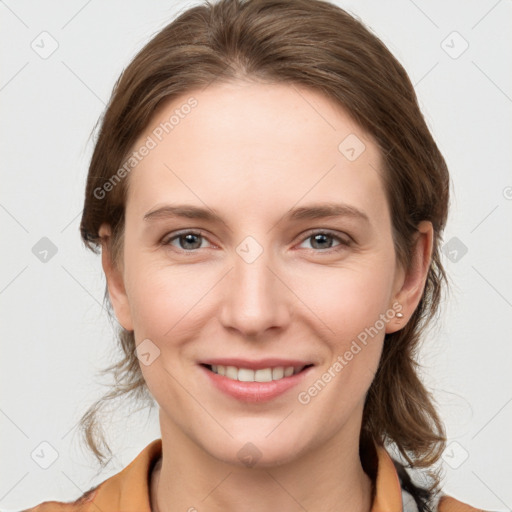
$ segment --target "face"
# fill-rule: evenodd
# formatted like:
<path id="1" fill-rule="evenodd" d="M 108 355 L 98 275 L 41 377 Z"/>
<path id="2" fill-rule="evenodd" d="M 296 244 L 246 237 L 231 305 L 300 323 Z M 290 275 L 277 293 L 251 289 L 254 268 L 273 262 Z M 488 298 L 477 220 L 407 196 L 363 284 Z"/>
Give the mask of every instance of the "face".
<path id="1" fill-rule="evenodd" d="M 325 444 L 354 442 L 358 439 L 365 396 L 377 369 L 385 333 L 404 327 L 394 314 L 401 309 L 406 318 L 420 296 L 405 288 L 405 275 L 396 262 L 389 211 L 381 175 L 381 158 L 376 145 L 341 108 L 320 94 L 294 86 L 237 82 L 191 92 L 159 110 L 133 148 L 151 147 L 129 175 L 122 269 L 111 269 L 104 258 L 110 294 L 119 323 L 133 333 L 144 354 L 140 366 L 151 393 L 160 406 L 162 435 L 182 437 L 216 459 L 241 464 L 245 456 L 257 457 L 261 465 L 287 462 Z"/>

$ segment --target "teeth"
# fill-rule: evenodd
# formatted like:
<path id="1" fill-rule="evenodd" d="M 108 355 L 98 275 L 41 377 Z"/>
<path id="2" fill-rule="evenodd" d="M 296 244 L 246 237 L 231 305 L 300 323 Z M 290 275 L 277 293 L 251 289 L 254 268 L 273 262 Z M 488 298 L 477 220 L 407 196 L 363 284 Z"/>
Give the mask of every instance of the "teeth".
<path id="1" fill-rule="evenodd" d="M 225 376 L 230 379 L 245 382 L 269 382 L 281 379 L 285 377 L 289 377 L 301 371 L 305 367 L 295 367 L 291 366 L 285 367 L 281 367 L 267 368 L 255 370 L 244 368 L 239 368 L 232 366 L 212 365 L 210 370 L 219 375 Z"/>
<path id="2" fill-rule="evenodd" d="M 267 369 L 260 369 L 255 371 L 254 374 L 254 380 L 257 382 L 269 382 L 273 380 L 273 374 L 271 369 L 269 368 L 265 368 Z"/>
<path id="3" fill-rule="evenodd" d="M 272 369 L 272 380 L 278 380 L 284 377 L 284 368 L 282 367 L 277 367 Z"/>
<path id="4" fill-rule="evenodd" d="M 229 366 L 225 367 L 225 376 L 233 380 L 238 380 L 238 370 L 236 367 L 232 366 Z"/>
<path id="5" fill-rule="evenodd" d="M 254 370 L 241 368 L 238 371 L 238 380 L 244 382 L 254 382 L 255 373 Z"/>

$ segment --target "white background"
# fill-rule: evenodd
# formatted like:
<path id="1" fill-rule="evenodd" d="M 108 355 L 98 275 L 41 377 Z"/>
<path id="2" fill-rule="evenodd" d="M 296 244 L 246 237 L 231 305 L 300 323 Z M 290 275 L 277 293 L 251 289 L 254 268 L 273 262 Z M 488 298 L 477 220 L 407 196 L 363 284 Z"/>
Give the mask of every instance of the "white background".
<path id="1" fill-rule="evenodd" d="M 160 437 L 155 408 L 151 414 L 119 412 L 108 431 L 116 459 L 98 476 L 93 458 L 80 446 L 76 423 L 89 404 L 107 389 L 96 373 L 115 357 L 112 327 L 102 306 L 104 287 L 100 258 L 83 248 L 78 232 L 86 174 L 92 147 L 89 137 L 119 74 L 143 44 L 192 1 L 45 1 L 8 0 L 0 2 L 2 24 L 0 77 L 2 173 L 0 208 L 2 239 L 0 278 L 1 335 L 2 340 L 0 421 L 1 435 L 0 509 L 17 510 L 48 500 L 70 500 L 125 467 L 151 440 Z M 456 237 L 468 250 L 457 262 L 444 258 L 453 288 L 440 322 L 424 344 L 421 362 L 444 419 L 451 444 L 445 455 L 444 491 L 476 507 L 504 511 L 512 508 L 512 269 L 512 172 L 512 81 L 510 60 L 512 5 L 510 0 L 404 1 L 351 1 L 336 2 L 361 18 L 376 33 L 404 65 L 414 84 L 428 123 L 448 163 L 453 184 L 450 218 L 444 237 L 445 243 Z M 41 469 L 30 455 L 45 440 L 60 454 L 48 469 Z M 44 264 L 31 251 L 42 237 L 48 237 L 59 251 Z M 46 30 L 59 45 L 55 52 L 44 60 L 31 47 L 32 42 L 51 49 L 51 38 L 39 35 Z M 457 58 L 453 58 L 464 46 L 466 40 L 470 47 Z"/>

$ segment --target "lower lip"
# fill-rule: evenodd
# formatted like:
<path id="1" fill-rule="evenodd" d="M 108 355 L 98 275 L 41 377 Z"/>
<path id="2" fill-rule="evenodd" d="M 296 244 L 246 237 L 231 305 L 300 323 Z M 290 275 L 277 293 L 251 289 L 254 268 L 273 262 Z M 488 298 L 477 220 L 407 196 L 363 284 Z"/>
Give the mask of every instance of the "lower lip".
<path id="1" fill-rule="evenodd" d="M 264 402 L 269 401 L 284 393 L 300 383 L 313 367 L 309 367 L 297 374 L 274 381 L 268 382 L 244 382 L 231 379 L 215 373 L 204 366 L 200 365 L 201 369 L 205 372 L 213 384 L 221 391 L 239 400 L 247 402 Z"/>

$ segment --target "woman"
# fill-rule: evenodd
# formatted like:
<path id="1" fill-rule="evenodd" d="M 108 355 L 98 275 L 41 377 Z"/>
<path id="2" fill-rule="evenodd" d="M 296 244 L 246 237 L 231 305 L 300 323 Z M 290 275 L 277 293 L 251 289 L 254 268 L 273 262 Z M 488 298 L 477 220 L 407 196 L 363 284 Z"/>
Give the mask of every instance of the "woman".
<path id="1" fill-rule="evenodd" d="M 435 467 L 445 446 L 445 432 L 430 395 L 417 376 L 414 355 L 423 331 L 438 309 L 445 273 L 440 260 L 440 238 L 447 219 L 449 184 L 447 167 L 423 119 L 408 75 L 383 44 L 360 23 L 330 3 L 308 0 L 225 0 L 189 9 L 165 28 L 140 52 L 119 79 L 106 112 L 90 166 L 81 229 L 83 240 L 93 250 L 100 248 L 110 301 L 120 326 L 120 343 L 126 357 L 114 367 L 121 380 L 109 397 L 131 392 L 153 396 L 160 408 L 161 438 L 148 445 L 128 467 L 71 503 L 44 502 L 37 510 L 167 511 L 262 510 L 470 511 L 476 509 L 440 493 L 440 476 Z M 90 447 L 103 461 L 95 415 L 102 402 L 89 409 L 82 422 Z M 431 480 L 422 487 L 413 484 L 404 466 L 425 469 Z M 402 464 L 389 455 L 391 447 L 402 457 Z"/>

